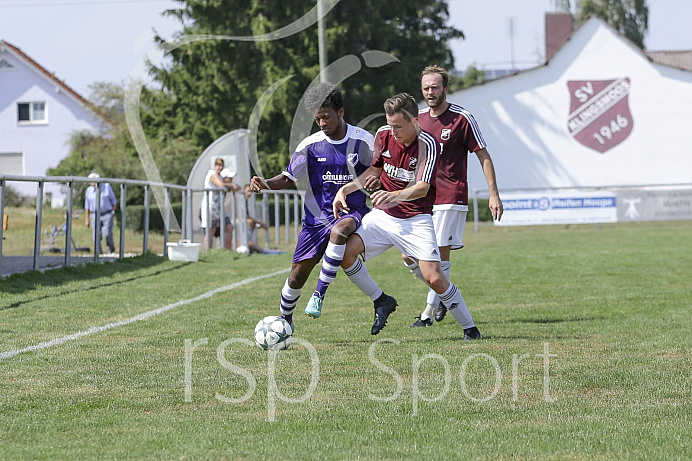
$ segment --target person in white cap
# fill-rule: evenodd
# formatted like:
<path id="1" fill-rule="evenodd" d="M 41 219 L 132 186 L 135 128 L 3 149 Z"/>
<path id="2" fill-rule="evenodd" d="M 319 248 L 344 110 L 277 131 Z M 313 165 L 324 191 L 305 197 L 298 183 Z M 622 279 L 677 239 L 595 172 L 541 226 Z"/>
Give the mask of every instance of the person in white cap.
<path id="1" fill-rule="evenodd" d="M 105 238 L 109 253 L 115 253 L 115 248 L 113 235 L 114 221 L 114 216 L 117 205 L 117 198 L 110 184 L 106 182 L 100 182 L 100 219 L 101 237 Z M 85 195 L 85 223 L 87 227 L 91 227 L 91 220 L 96 218 L 96 192 L 97 182 L 93 181 L 87 189 Z M 95 225 L 93 231 L 95 251 L 97 254 L 101 254 L 101 241 L 96 241 Z M 88 179 L 100 179 L 100 174 L 93 172 L 88 175 Z"/>

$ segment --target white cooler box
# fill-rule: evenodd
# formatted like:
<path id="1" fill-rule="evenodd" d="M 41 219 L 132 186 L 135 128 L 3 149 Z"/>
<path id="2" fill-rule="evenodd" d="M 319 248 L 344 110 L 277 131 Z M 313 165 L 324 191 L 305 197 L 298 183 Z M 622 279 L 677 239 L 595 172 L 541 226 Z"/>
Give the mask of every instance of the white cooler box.
<path id="1" fill-rule="evenodd" d="M 185 239 L 177 242 L 167 242 L 167 248 L 168 258 L 171 260 L 178 261 L 197 262 L 199 258 L 199 252 L 201 247 L 201 243 L 193 243 L 189 240 Z"/>

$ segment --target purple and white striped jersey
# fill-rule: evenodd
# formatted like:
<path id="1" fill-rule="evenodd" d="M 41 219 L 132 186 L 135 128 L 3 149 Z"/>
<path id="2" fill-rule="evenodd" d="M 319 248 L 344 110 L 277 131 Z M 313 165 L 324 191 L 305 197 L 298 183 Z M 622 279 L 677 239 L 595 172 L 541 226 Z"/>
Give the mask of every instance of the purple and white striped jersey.
<path id="1" fill-rule="evenodd" d="M 297 147 L 286 170 L 282 173 L 298 184 L 299 188 L 306 190 L 304 224 L 310 225 L 331 223 L 334 219 L 332 204 L 338 190 L 345 184 L 353 180 L 370 166 L 372 160 L 374 145 L 374 137 L 364 129 L 348 125 L 344 139 L 335 141 L 319 131 L 305 138 Z M 368 212 L 365 194 L 360 190 L 347 196 L 347 205 L 353 211 L 360 211 L 364 214 Z"/>

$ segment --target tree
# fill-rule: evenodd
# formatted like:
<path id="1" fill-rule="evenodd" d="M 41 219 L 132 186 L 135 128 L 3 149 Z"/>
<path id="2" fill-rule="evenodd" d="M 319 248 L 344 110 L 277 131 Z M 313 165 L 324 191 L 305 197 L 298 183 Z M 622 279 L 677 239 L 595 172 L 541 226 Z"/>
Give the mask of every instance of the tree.
<path id="1" fill-rule="evenodd" d="M 172 139 L 184 139 L 201 151 L 217 138 L 234 129 L 247 127 L 250 115 L 260 95 L 273 84 L 291 76 L 273 95 L 262 116 L 258 136 L 258 148 L 263 173 L 268 176 L 279 172 L 286 164 L 295 146 L 289 146 L 290 128 L 302 93 L 319 72 L 317 27 L 313 27 L 279 40 L 250 42 L 223 40 L 196 41 L 171 50 L 167 65 L 153 68 L 152 73 L 161 90 L 145 90 L 142 95 L 143 106 L 142 121 L 147 130 L 165 146 Z M 453 59 L 447 44 L 450 39 L 463 37 L 461 32 L 446 25 L 448 14 L 446 0 L 401 0 L 396 6 L 373 0 L 341 1 L 326 16 L 326 32 L 329 61 L 333 62 L 344 56 L 353 55 L 360 60 L 363 69 L 340 84 L 346 99 L 346 120 L 354 124 L 369 115 L 383 113 L 382 104 L 387 97 L 404 90 L 418 96 L 420 71 L 428 64 L 437 64 L 453 68 Z M 315 4 L 314 0 L 177 0 L 182 7 L 166 12 L 182 21 L 183 28 L 179 35 L 204 34 L 245 36 L 264 34 L 280 29 L 306 14 Z M 400 62 L 377 68 L 367 66 L 362 54 L 374 50 L 380 50 L 395 56 Z M 383 124 L 383 118 L 374 123 Z"/>
<path id="2" fill-rule="evenodd" d="M 648 28 L 648 7 L 645 0 L 583 0 L 578 3 L 577 8 L 579 12 L 578 18 L 578 22 L 584 22 L 589 15 L 595 15 L 601 18 L 640 48 L 644 49 L 644 37 Z"/>
<path id="3" fill-rule="evenodd" d="M 472 86 L 481 84 L 486 81 L 485 72 L 478 69 L 474 65 L 470 65 L 464 75 L 460 76 L 450 73 L 449 78 L 449 92 L 455 92 Z"/>
<path id="4" fill-rule="evenodd" d="M 124 117 L 124 86 L 111 83 L 98 82 L 90 86 L 91 93 L 89 99 L 93 111 L 104 117 L 108 122 L 104 124 L 100 133 L 88 130 L 74 131 L 69 138 L 70 154 L 59 163 L 57 167 L 49 169 L 46 174 L 57 176 L 86 176 L 93 170 L 105 177 L 137 179 L 145 179 L 145 175 L 138 155 L 133 145 Z M 199 151 L 181 139 L 168 140 L 165 144 L 153 137 L 150 141 L 160 169 L 162 179 L 166 182 L 183 184 L 188 180 L 185 172 L 189 172 Z M 130 188 L 128 192 L 128 204 L 143 204 L 143 191 L 139 188 Z M 76 185 L 75 191 L 78 196 L 85 190 L 85 185 Z"/>

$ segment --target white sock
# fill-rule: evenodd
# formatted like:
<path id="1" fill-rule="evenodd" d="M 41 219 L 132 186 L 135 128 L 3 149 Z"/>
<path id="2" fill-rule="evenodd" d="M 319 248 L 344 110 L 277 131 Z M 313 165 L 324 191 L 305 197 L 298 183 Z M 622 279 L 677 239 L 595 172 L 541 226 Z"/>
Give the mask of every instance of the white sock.
<path id="1" fill-rule="evenodd" d="M 450 283 L 448 289 L 440 295 L 441 302 L 445 305 L 458 323 L 465 329 L 475 326 L 475 324 L 460 292 L 454 284 Z"/>
<path id="2" fill-rule="evenodd" d="M 414 261 L 412 264 L 409 264 L 404 261 L 404 264 L 409 270 L 414 277 L 426 283 L 419 266 L 417 262 Z"/>
<path id="3" fill-rule="evenodd" d="M 288 283 L 288 279 L 286 279 L 284 286 L 282 289 L 281 294 L 280 311 L 284 316 L 288 315 L 288 316 L 292 315 L 295 309 L 296 304 L 301 294 L 302 290 L 301 288 L 295 289 L 291 288 Z"/>
<path id="4" fill-rule="evenodd" d="M 360 259 L 356 259 L 356 262 L 350 267 L 344 270 L 344 271 L 349 278 L 360 290 L 374 301 L 381 296 L 383 292 L 369 274 L 366 266 Z"/>
<path id="5" fill-rule="evenodd" d="M 433 317 L 434 310 L 434 306 L 429 304 L 428 303 L 425 309 L 421 314 L 421 320 L 424 320 L 429 319 Z"/>
<path id="6" fill-rule="evenodd" d="M 426 301 L 428 305 L 431 305 L 435 307 L 439 306 L 440 300 L 439 296 L 433 289 L 429 289 Z M 441 261 L 441 267 L 446 279 L 449 281 L 451 262 L 449 261 Z"/>

